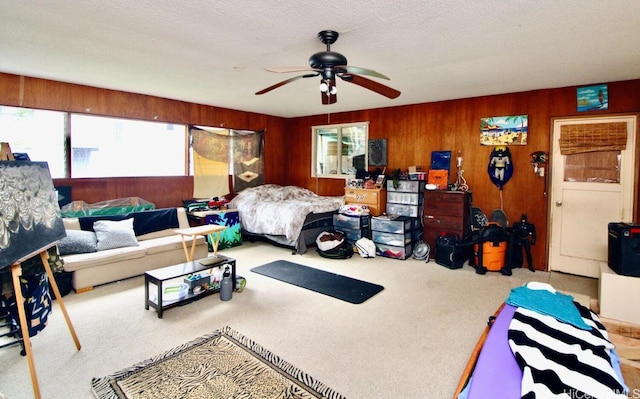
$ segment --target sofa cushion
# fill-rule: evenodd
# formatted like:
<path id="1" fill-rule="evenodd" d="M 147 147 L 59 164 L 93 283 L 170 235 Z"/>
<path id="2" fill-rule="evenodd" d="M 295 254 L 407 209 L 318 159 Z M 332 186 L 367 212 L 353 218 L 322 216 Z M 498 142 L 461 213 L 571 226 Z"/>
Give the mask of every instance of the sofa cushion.
<path id="1" fill-rule="evenodd" d="M 182 240 L 180 236 L 176 234 L 175 235 L 139 241 L 139 245 L 145 248 L 147 255 L 150 255 L 165 252 L 179 250 L 183 250 Z M 202 236 L 197 236 L 196 241 L 197 245 L 201 245 L 205 244 L 206 239 Z M 189 251 L 190 251 L 192 242 L 191 237 L 184 237 Z"/>
<path id="2" fill-rule="evenodd" d="M 130 218 L 119 221 L 101 220 L 94 222 L 93 226 L 97 239 L 97 247 L 99 251 L 110 249 L 133 246 L 139 246 L 133 228 L 133 218 Z"/>
<path id="3" fill-rule="evenodd" d="M 174 236 L 176 235 L 175 230 L 177 229 L 170 228 L 172 229 L 167 229 L 158 231 L 136 236 L 139 242 L 146 240 L 154 239 L 169 236 Z"/>
<path id="4" fill-rule="evenodd" d="M 64 270 L 68 272 L 74 271 L 80 269 L 109 265 L 109 264 L 117 262 L 142 258 L 145 256 L 146 252 L 145 248 L 135 246 L 133 247 L 125 247 L 100 251 L 93 253 L 66 255 L 62 257 L 64 261 Z"/>
<path id="5" fill-rule="evenodd" d="M 74 254 L 79 253 L 89 253 L 98 251 L 97 244 L 97 238 L 95 232 L 90 231 L 72 230 L 66 230 L 66 237 L 59 241 L 58 248 L 60 255 Z"/>

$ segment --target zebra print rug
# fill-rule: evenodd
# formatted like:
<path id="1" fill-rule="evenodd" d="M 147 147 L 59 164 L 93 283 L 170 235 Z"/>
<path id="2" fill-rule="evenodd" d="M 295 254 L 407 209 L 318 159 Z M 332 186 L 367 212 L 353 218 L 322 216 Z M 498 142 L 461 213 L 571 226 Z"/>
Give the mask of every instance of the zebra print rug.
<path id="1" fill-rule="evenodd" d="M 160 355 L 109 376 L 92 379 L 92 391 L 97 399 L 125 399 L 182 398 L 188 399 L 213 398 L 282 398 L 303 399 L 312 398 L 345 399 L 343 396 L 227 326 L 210 334 L 203 336 Z"/>

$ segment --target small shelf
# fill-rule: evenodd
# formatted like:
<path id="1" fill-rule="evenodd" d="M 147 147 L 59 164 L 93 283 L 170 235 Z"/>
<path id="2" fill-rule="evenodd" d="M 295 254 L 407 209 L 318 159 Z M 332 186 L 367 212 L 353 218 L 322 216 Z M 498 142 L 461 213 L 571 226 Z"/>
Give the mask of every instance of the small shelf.
<path id="1" fill-rule="evenodd" d="M 214 268 L 220 268 L 227 264 L 231 266 L 233 288 L 235 291 L 236 277 L 236 260 L 222 255 L 215 256 L 171 266 L 152 270 L 145 272 L 145 309 L 154 308 L 158 314 L 158 318 L 162 318 L 163 311 L 173 307 L 187 304 L 220 291 L 220 287 L 214 287 L 209 289 L 205 289 L 201 292 L 195 293 L 189 288 L 184 296 L 174 300 L 167 301 L 162 300 L 164 284 L 170 281 L 179 279 L 188 275 L 205 271 Z M 154 286 L 155 295 L 152 298 L 150 286 Z"/>

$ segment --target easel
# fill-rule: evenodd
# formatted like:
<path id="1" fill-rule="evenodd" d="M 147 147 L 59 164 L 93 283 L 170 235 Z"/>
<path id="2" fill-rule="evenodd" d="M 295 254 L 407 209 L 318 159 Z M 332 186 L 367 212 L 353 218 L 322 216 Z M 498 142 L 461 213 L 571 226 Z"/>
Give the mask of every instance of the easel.
<path id="1" fill-rule="evenodd" d="M 49 281 L 51 287 L 57 300 L 77 349 L 80 350 L 81 346 L 70 319 L 63 301 L 52 271 L 48 261 L 48 249 L 56 245 L 59 242 L 53 242 L 47 246 L 24 257 L 10 265 L 17 307 L 20 323 L 20 329 L 28 362 L 34 393 L 34 398 L 40 399 L 40 394 L 31 345 L 28 325 L 24 305 L 25 298 L 23 296 L 19 278 L 22 274 L 21 262 L 31 258 L 36 255 L 39 254 Z M 2 142 L 0 149 L 0 160 L 9 160 L 13 162 L 14 158 L 8 143 Z"/>

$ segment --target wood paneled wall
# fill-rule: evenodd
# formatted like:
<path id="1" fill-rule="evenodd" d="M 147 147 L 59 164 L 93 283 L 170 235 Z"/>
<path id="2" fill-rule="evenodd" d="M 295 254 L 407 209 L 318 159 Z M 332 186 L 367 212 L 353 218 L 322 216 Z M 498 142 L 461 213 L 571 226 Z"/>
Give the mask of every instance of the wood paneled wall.
<path id="1" fill-rule="evenodd" d="M 530 153 L 537 151 L 550 152 L 551 119 L 557 117 L 640 112 L 640 80 L 609 82 L 609 110 L 578 113 L 576 103 L 576 87 L 559 88 L 429 103 L 288 119 L 131 93 L 0 73 L 0 104 L 150 120 L 245 129 L 265 129 L 265 178 L 268 183 L 299 185 L 323 195 L 343 195 L 344 180 L 339 179 L 311 179 L 311 125 L 370 121 L 370 138 L 386 138 L 388 142 L 388 170 L 420 165 L 428 169 L 431 151 L 450 150 L 454 156 L 461 152 L 465 177 L 472 191 L 473 203 L 488 214 L 495 209 L 503 208 L 511 222 L 518 221 L 523 212 L 536 227 L 538 240 L 533 250 L 535 266 L 540 269 L 546 269 L 548 196 L 546 179 L 535 176 L 530 165 Z M 191 177 L 155 178 L 57 179 L 55 184 L 72 186 L 72 199 L 92 202 L 129 196 L 138 196 L 155 203 L 159 207 L 180 205 L 182 200 L 191 197 L 193 182 Z M 501 191 L 490 182 L 487 170 L 492 147 L 479 146 L 479 122 L 481 117 L 527 114 L 529 118 L 528 145 L 510 147 L 514 168 L 514 175 Z"/>
<path id="2" fill-rule="evenodd" d="M 155 121 L 252 130 L 265 130 L 265 147 L 268 151 L 265 155 L 265 179 L 271 183 L 286 184 L 287 175 L 282 165 L 286 152 L 282 144 L 284 140 L 284 119 L 277 117 L 185 102 L 119 91 L 0 73 L 0 105 L 34 108 Z M 157 207 L 180 206 L 183 200 L 193 197 L 193 177 L 163 177 L 158 178 L 57 179 L 53 180 L 55 185 L 72 186 L 72 199 L 91 203 L 120 197 L 137 196 L 154 203 Z M 149 143 L 149 148 L 140 151 L 153 150 L 153 143 Z M 0 142 L 3 137 L 0 131 Z"/>
<path id="3" fill-rule="evenodd" d="M 345 181 L 333 179 L 314 179 L 310 177 L 311 161 L 309 149 L 311 145 L 311 126 L 332 123 L 343 123 L 361 121 L 370 121 L 369 135 L 371 139 L 386 138 L 388 149 L 388 170 L 399 168 L 404 170 L 413 165 L 419 165 L 428 170 L 432 150 L 451 150 L 454 157 L 460 152 L 464 159 L 463 166 L 464 176 L 472 192 L 473 205 L 479 207 L 488 215 L 495 209 L 504 209 L 510 223 L 518 222 L 522 213 L 527 214 L 529 222 L 535 224 L 538 240 L 533 248 L 534 264 L 538 269 L 547 269 L 547 257 L 548 201 L 550 196 L 547 178 L 551 174 L 548 166 L 545 178 L 536 176 L 530 163 L 530 154 L 535 151 L 550 152 L 552 117 L 593 116 L 599 114 L 640 113 L 640 80 L 629 81 L 608 83 L 610 101 L 608 110 L 578 113 L 576 102 L 576 87 L 559 88 L 421 104 L 306 117 L 286 120 L 287 133 L 301 150 L 290 151 L 288 164 L 292 166 L 288 180 L 290 184 L 304 186 L 324 195 L 341 195 Z M 502 192 L 491 181 L 488 174 L 489 157 L 493 147 L 480 145 L 480 118 L 484 117 L 528 114 L 528 143 L 524 146 L 509 146 L 514 166 L 513 176 L 504 186 Z M 455 162 L 452 163 L 451 183 L 455 180 Z M 636 205 L 638 196 L 638 186 L 636 182 Z"/>
<path id="4" fill-rule="evenodd" d="M 191 199 L 193 191 L 193 178 L 185 176 L 173 176 L 164 178 L 150 177 L 108 178 L 54 179 L 55 187 L 68 186 L 72 187 L 72 199 L 83 201 L 90 204 L 110 199 L 133 197 L 139 197 L 153 203 L 158 208 L 181 206 L 183 200 Z"/>

